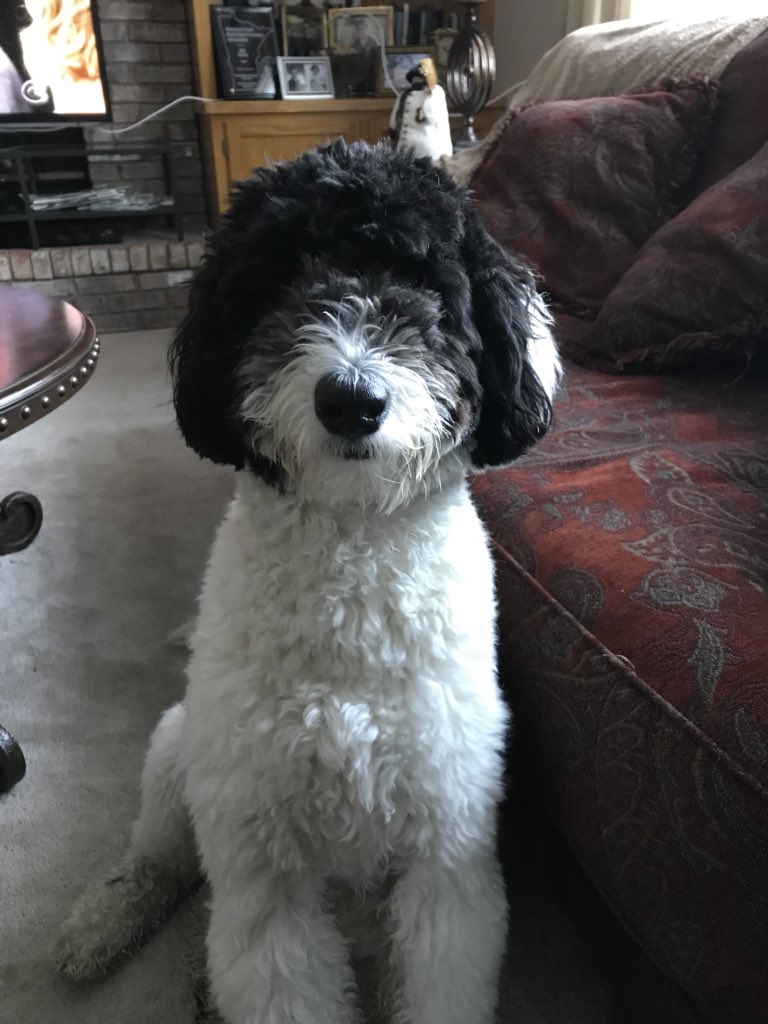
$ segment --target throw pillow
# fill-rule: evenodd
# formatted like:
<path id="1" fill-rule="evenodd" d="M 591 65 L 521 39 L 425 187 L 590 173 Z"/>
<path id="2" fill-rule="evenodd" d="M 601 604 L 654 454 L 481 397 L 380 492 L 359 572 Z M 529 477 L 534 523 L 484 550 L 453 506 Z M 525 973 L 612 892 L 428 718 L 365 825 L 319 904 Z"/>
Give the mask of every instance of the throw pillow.
<path id="1" fill-rule="evenodd" d="M 768 142 L 746 163 L 703 193 L 648 241 L 601 309 L 591 332 L 569 343 L 567 336 L 560 340 L 565 354 L 584 365 L 613 372 L 646 371 L 747 358 L 768 349 Z"/>
<path id="2" fill-rule="evenodd" d="M 696 160 L 708 137 L 718 87 L 711 81 L 701 79 L 684 82 L 671 81 L 638 94 L 541 103 L 511 113 L 495 145 L 471 181 L 485 225 L 503 246 L 528 258 L 538 269 L 557 308 L 592 317 L 650 235 L 681 208 Z"/>
<path id="3" fill-rule="evenodd" d="M 703 165 L 694 182 L 694 194 L 698 194 L 739 167 L 742 163 L 751 158 L 768 139 L 768 30 L 740 50 L 730 62 L 721 77 L 718 106 L 714 119 L 710 142 L 703 160 Z"/>

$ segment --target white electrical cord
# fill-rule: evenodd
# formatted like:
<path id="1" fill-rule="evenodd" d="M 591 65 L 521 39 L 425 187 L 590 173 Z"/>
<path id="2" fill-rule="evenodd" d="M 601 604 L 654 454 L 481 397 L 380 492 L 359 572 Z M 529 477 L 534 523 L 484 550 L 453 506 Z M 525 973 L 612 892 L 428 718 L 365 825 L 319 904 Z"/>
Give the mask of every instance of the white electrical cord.
<path id="1" fill-rule="evenodd" d="M 526 78 L 515 83 L 499 94 L 490 99 L 486 105 L 487 106 L 491 106 L 504 99 L 525 83 Z"/>
<path id="2" fill-rule="evenodd" d="M 177 98 L 164 106 L 149 114 L 140 120 L 128 126 L 115 129 L 106 128 L 101 126 L 96 126 L 95 130 L 106 134 L 117 135 L 132 131 L 160 115 L 166 111 L 181 103 L 189 101 L 204 103 L 215 102 L 214 98 L 203 97 L 192 95 L 185 95 Z"/>
<path id="3" fill-rule="evenodd" d="M 181 103 L 190 101 L 204 103 L 215 102 L 215 99 L 193 95 L 184 95 L 159 108 L 135 123 L 121 128 L 112 129 L 97 125 L 89 125 L 81 123 L 81 127 L 89 127 L 96 131 L 111 135 L 118 135 L 132 131 Z M 6 132 L 15 133 L 21 131 L 25 132 L 42 133 L 57 132 L 73 126 L 73 122 L 52 126 L 40 126 L 21 124 L 0 126 L 0 132 Z"/>

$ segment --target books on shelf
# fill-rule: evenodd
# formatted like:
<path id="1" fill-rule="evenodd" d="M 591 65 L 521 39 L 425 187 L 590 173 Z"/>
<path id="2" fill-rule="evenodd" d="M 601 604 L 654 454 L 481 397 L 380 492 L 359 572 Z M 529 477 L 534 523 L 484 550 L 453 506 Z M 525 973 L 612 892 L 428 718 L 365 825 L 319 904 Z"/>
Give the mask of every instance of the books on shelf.
<path id="1" fill-rule="evenodd" d="M 455 12 L 448 13 L 438 8 L 424 4 L 414 4 L 407 1 L 394 6 L 394 41 L 396 46 L 423 46 L 430 43 L 435 32 L 441 29 L 459 30 L 459 16 Z"/>

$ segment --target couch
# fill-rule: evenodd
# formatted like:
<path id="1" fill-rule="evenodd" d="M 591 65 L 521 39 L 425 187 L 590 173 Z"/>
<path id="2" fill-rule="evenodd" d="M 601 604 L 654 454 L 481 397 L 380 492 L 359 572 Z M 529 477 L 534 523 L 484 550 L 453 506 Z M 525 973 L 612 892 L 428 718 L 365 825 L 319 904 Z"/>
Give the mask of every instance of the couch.
<path id="1" fill-rule="evenodd" d="M 514 712 L 523 794 L 553 825 L 612 917 L 679 995 L 688 1020 L 758 1024 L 768 1023 L 768 359 L 768 18 L 734 26 L 723 20 L 697 27 L 617 25 L 583 32 L 568 40 L 565 66 L 550 54 L 516 102 L 476 153 L 459 156 L 452 171 L 474 191 L 487 225 L 501 243 L 535 262 L 554 310 L 566 371 L 550 434 L 514 466 L 475 478 L 475 499 L 490 532 L 498 571 L 501 679 Z M 654 40 L 645 86 L 633 60 L 622 61 L 622 46 L 637 53 L 637 31 Z M 669 82 L 656 77 L 665 57 L 678 76 Z M 534 89 L 540 81 L 556 85 L 556 99 Z M 591 95 L 586 70 L 591 67 L 598 81 Z M 568 65 L 578 80 L 569 100 Z M 605 71 L 606 39 L 612 63 L 609 83 Z M 674 1018 L 660 1011 L 650 1019 L 667 1024 Z M 632 73 L 623 92 L 621 67 Z"/>

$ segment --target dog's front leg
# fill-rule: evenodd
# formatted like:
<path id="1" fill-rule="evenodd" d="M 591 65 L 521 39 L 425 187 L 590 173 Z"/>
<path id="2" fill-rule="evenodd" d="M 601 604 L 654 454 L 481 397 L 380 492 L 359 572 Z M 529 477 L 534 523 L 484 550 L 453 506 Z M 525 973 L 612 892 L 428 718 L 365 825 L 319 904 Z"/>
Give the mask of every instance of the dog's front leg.
<path id="1" fill-rule="evenodd" d="M 390 900 L 390 908 L 394 958 L 398 968 L 394 998 L 397 1024 L 492 1024 L 496 1004 L 498 980 L 506 933 L 506 900 L 501 871 L 494 855 L 488 851 L 482 851 L 462 864 L 449 865 L 433 861 L 418 861 L 409 867 L 396 884 Z"/>
<path id="2" fill-rule="evenodd" d="M 235 862 L 212 880 L 213 897 L 208 947 L 211 988 L 217 1007 L 228 1024 L 351 1024 L 359 1019 L 354 1008 L 354 982 L 347 949 L 332 917 L 323 909 L 323 880 L 310 876 L 244 871 Z"/>

